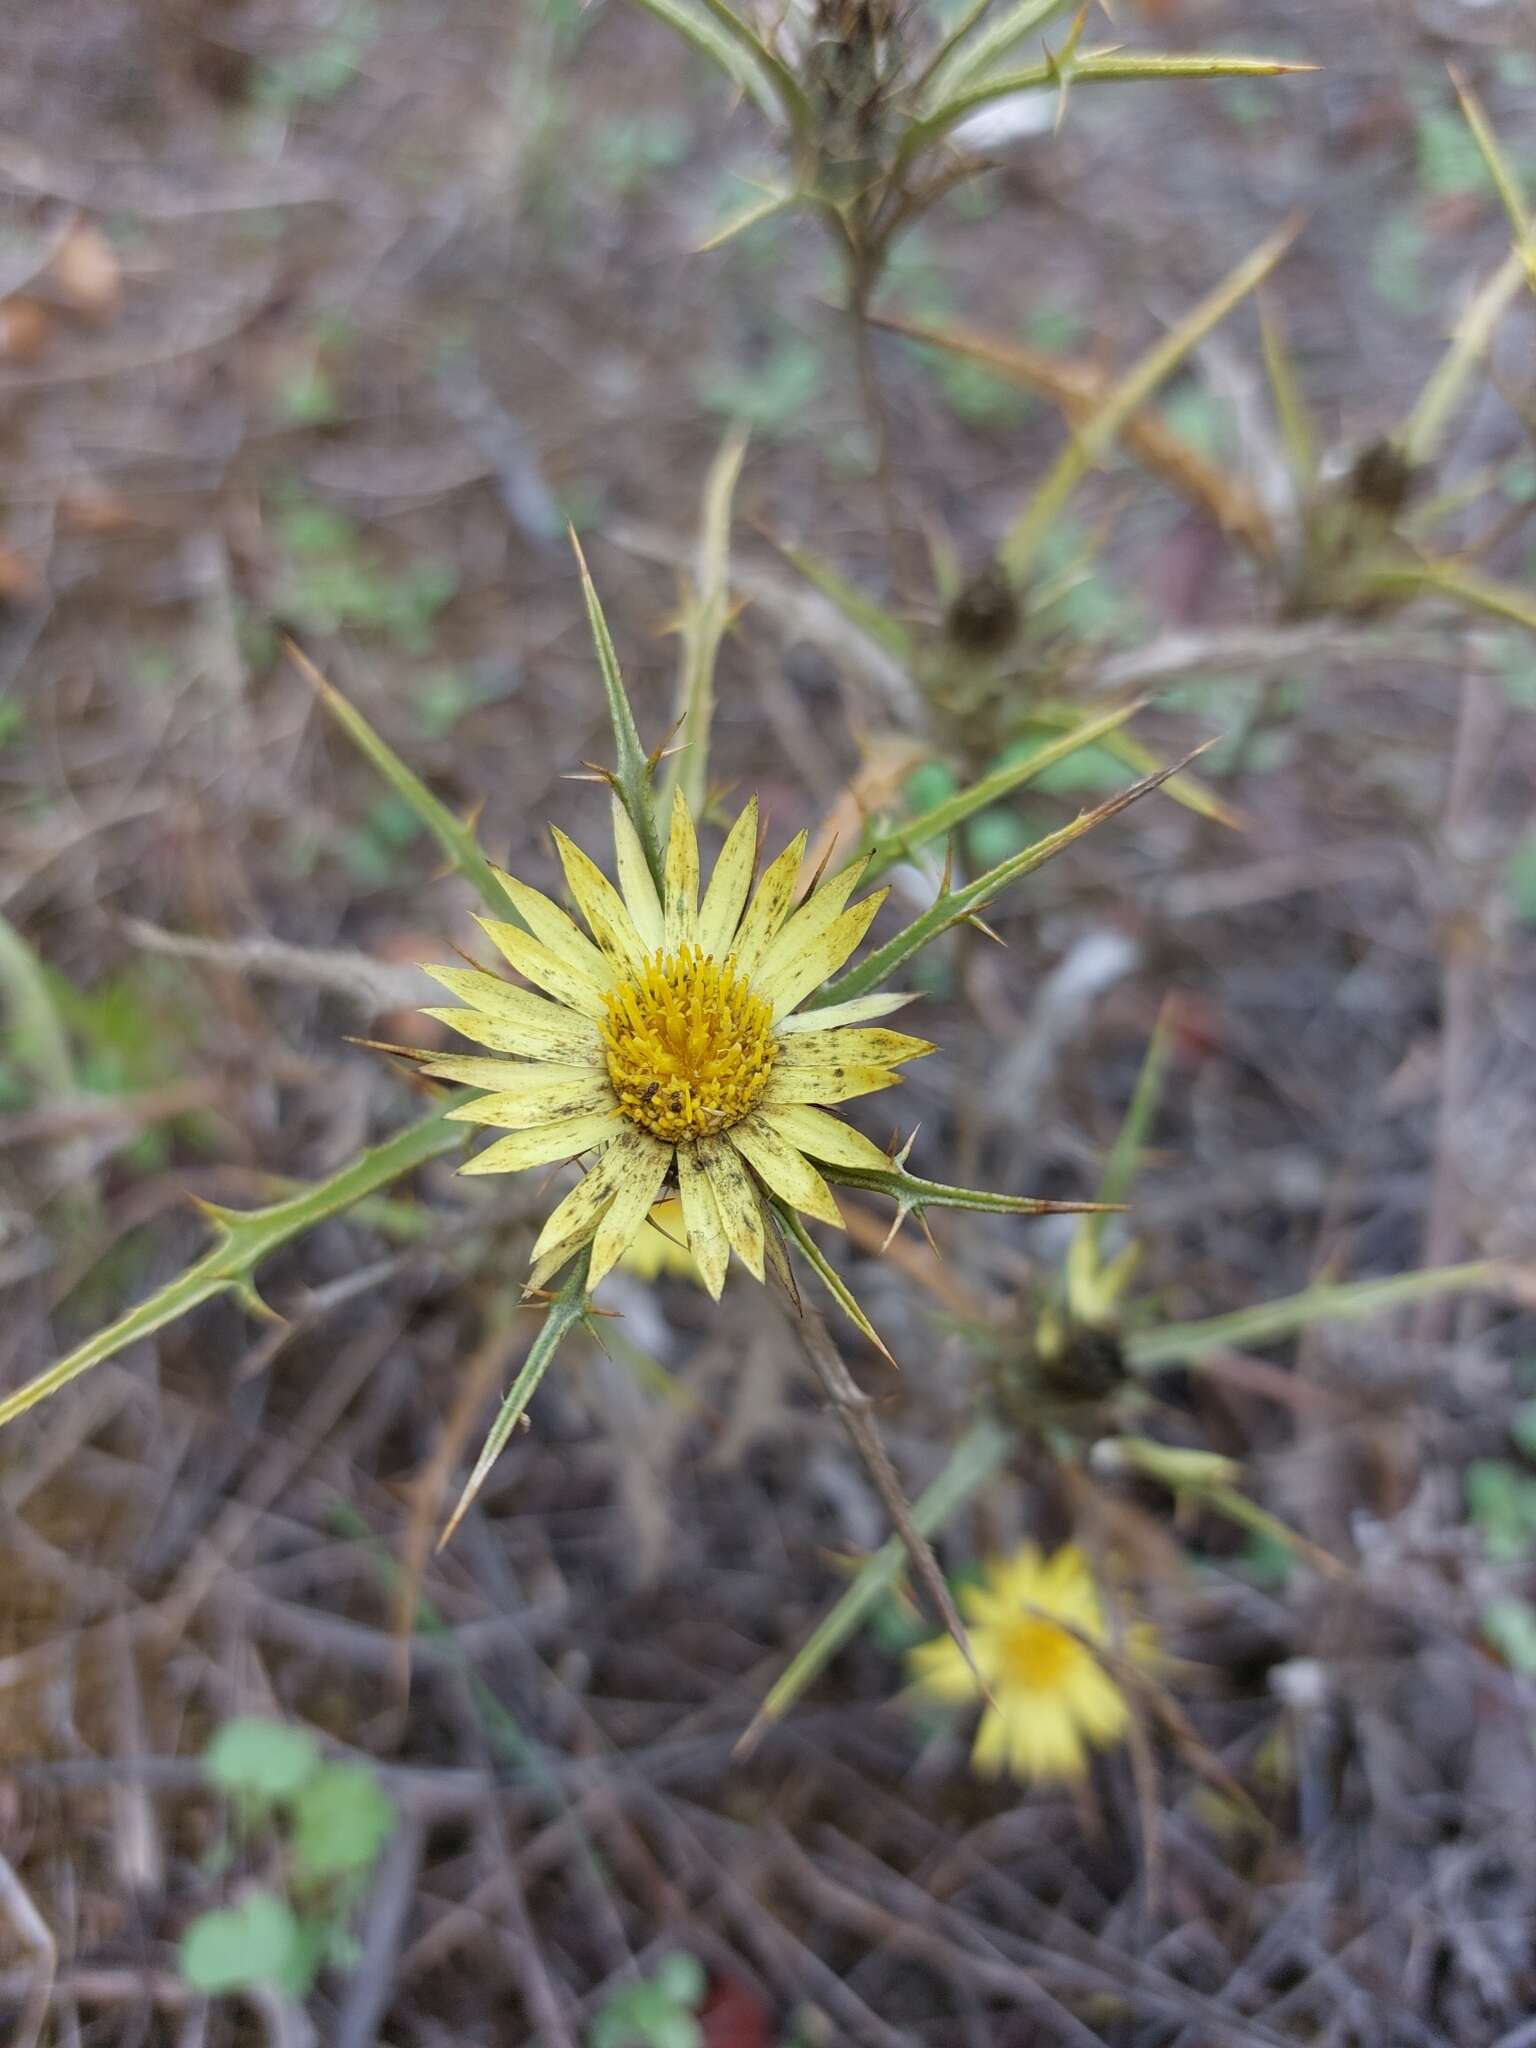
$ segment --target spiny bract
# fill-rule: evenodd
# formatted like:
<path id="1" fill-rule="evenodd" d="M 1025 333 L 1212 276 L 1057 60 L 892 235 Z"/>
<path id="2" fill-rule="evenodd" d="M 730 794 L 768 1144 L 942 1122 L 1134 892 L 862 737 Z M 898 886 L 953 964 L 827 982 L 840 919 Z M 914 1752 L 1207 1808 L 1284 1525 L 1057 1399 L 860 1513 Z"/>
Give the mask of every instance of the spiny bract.
<path id="1" fill-rule="evenodd" d="M 803 832 L 769 865 L 752 893 L 757 851 L 756 799 L 734 821 L 702 899 L 696 829 L 680 795 L 673 805 L 662 892 L 657 890 L 629 815 L 614 801 L 617 887 L 558 829 L 554 835 L 567 883 L 591 936 L 543 894 L 498 871 L 498 879 L 524 924 L 479 920 L 510 966 L 543 995 L 475 970 L 429 967 L 431 975 L 471 1007 L 428 1012 L 501 1057 L 436 1056 L 424 1071 L 489 1092 L 449 1114 L 510 1133 L 465 1164 L 464 1173 L 492 1173 L 540 1166 L 595 1152 L 593 1165 L 550 1214 L 535 1244 L 529 1286 L 541 1287 L 589 1242 L 591 1286 L 610 1270 L 633 1241 L 670 1180 L 675 1179 L 689 1247 L 707 1288 L 718 1298 L 733 1249 L 760 1281 L 764 1270 L 765 1192 L 809 1216 L 840 1227 L 840 1213 L 817 1166 L 888 1169 L 886 1153 L 823 1107 L 898 1083 L 897 1064 L 935 1049 L 926 1041 L 886 1029 L 857 1028 L 910 1000 L 888 992 L 793 1015 L 859 945 L 886 892 L 847 907 L 864 865 L 853 862 L 791 909 L 807 840 Z"/>

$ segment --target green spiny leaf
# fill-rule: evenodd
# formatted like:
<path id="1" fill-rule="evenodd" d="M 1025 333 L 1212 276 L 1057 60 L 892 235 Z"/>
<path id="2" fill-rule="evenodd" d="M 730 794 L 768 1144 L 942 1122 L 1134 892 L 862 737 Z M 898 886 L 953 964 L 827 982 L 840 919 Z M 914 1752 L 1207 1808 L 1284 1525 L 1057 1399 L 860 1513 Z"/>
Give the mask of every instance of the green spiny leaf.
<path id="1" fill-rule="evenodd" d="M 484 1484 L 565 1337 L 586 1314 L 586 1284 L 591 1252 L 589 1246 L 575 1258 L 550 1302 L 545 1321 L 498 1412 L 469 1479 L 439 1539 L 439 1549 L 448 1542 Z"/>
<path id="2" fill-rule="evenodd" d="M 257 1265 L 274 1250 L 463 1141 L 463 1129 L 445 1121 L 445 1108 L 425 1117 L 297 1195 L 256 1210 L 240 1212 L 203 1206 L 218 1233 L 218 1243 L 184 1272 L 0 1402 L 0 1428 L 87 1371 L 220 1294 L 246 1288 Z"/>
<path id="3" fill-rule="evenodd" d="M 776 102 L 760 74 L 734 39 L 722 33 L 709 21 L 700 17 L 691 7 L 678 4 L 678 0 L 637 0 L 641 5 L 675 34 L 715 64 L 737 85 L 749 93 L 763 111 L 771 116 L 776 112 Z"/>
<path id="4" fill-rule="evenodd" d="M 354 743 L 434 837 L 453 866 L 470 880 L 497 917 L 514 916 L 479 846 L 472 828 L 441 803 L 365 718 L 324 675 L 291 638 L 284 643 L 292 660 Z"/>
<path id="5" fill-rule="evenodd" d="M 1173 773 L 1163 786 L 1168 797 L 1192 812 L 1232 830 L 1242 830 L 1242 818 L 1227 805 L 1198 777 Z M 1153 752 L 1130 734 L 1113 730 L 1095 741 L 1102 753 L 1141 776 L 1158 772 L 1164 766 Z M 1063 728 L 1070 732 L 1086 732 L 1081 711 L 1072 706 L 1046 703 L 1030 707 L 1030 721 Z"/>
<path id="6" fill-rule="evenodd" d="M 898 829 L 875 840 L 863 880 L 866 885 L 927 843 L 949 834 L 964 821 L 1121 726 L 1143 708 L 1140 700 L 1076 725 L 1060 739 L 1019 761 L 1010 763 L 935 804 Z"/>
<path id="7" fill-rule="evenodd" d="M 663 818 L 670 814 L 672 789 L 679 785 L 692 816 L 701 817 L 707 796 L 709 751 L 714 707 L 714 675 L 719 649 L 730 617 L 729 542 L 732 503 L 747 445 L 746 431 L 732 427 L 723 440 L 710 469 L 705 486 L 694 587 L 684 604 L 678 714 L 677 751 L 672 755 L 658 795 L 657 809 Z"/>
<path id="8" fill-rule="evenodd" d="M 898 149 L 898 164 L 906 166 L 973 112 L 1000 99 L 1033 90 L 1082 84 L 1275 75 L 1313 70 L 1314 66 L 1263 58 L 1161 54 L 1131 55 L 1107 51 L 1088 51 L 1062 61 L 1050 56 L 1038 65 L 998 73 L 956 91 L 907 128 Z"/>
<path id="9" fill-rule="evenodd" d="M 1119 1204 L 1061 1201 L 1001 1194 L 928 1181 L 895 1167 L 888 1170 L 852 1167 L 820 1162 L 822 1174 L 836 1183 L 892 1197 L 906 1210 L 920 1210 L 929 1207 L 962 1209 L 992 1213 L 1030 1215 L 1059 1214 L 1091 1214 L 1120 1208 Z"/>
<path id="10" fill-rule="evenodd" d="M 908 660 L 912 652 L 912 635 L 905 624 L 844 578 L 832 567 L 798 547 L 780 542 L 780 550 L 788 561 L 855 627 L 897 660 Z"/>
<path id="11" fill-rule="evenodd" d="M 1160 1102 L 1165 1068 L 1172 1037 L 1173 1002 L 1170 998 L 1160 1014 L 1141 1066 L 1133 1093 L 1103 1172 L 1098 1192 L 1100 1202 L 1108 1206 L 1119 1206 L 1127 1200 L 1150 1128 Z"/>
<path id="12" fill-rule="evenodd" d="M 1311 490 L 1316 480 L 1318 465 L 1317 437 L 1313 417 L 1296 372 L 1296 367 L 1278 314 L 1261 298 L 1259 306 L 1263 354 L 1278 427 L 1290 461 L 1292 476 L 1299 496 Z"/>
<path id="13" fill-rule="evenodd" d="M 1536 236 L 1518 177 L 1503 150 L 1479 99 L 1456 69 L 1452 67 L 1451 76 L 1466 119 L 1509 219 L 1517 248 L 1521 254 L 1531 283 L 1536 286 Z"/>
<path id="14" fill-rule="evenodd" d="M 789 1205 L 774 1197 L 771 1204 L 784 1230 L 814 1270 L 845 1315 L 892 1365 L 896 1362 L 883 1340 L 875 1330 L 849 1288 L 810 1236 L 799 1216 Z"/>
<path id="15" fill-rule="evenodd" d="M 1404 1303 L 1452 1292 L 1500 1292 L 1507 1284 L 1506 1270 L 1499 1262 L 1486 1260 L 1351 1283 L 1321 1283 L 1296 1294 L 1209 1319 L 1132 1334 L 1125 1339 L 1126 1359 L 1133 1372 L 1148 1373 L 1198 1362 L 1201 1357 L 1215 1351 L 1269 1343 L 1320 1323 L 1361 1320 Z"/>
<path id="16" fill-rule="evenodd" d="M 1454 328 L 1452 339 L 1413 407 L 1394 437 L 1405 459 L 1416 467 L 1430 462 L 1438 452 L 1445 428 L 1467 385 L 1487 354 L 1497 324 L 1526 279 L 1526 252 L 1516 246 L 1474 296 Z"/>
<path id="17" fill-rule="evenodd" d="M 634 826 L 658 892 L 665 893 L 664 868 L 654 813 L 650 763 L 642 748 L 609 629 L 580 544 L 573 528 L 569 535 L 577 559 L 585 603 L 605 690 L 616 753 L 615 789 Z"/>
<path id="18" fill-rule="evenodd" d="M 948 929 L 983 909 L 1005 886 L 1040 867 L 1114 815 L 1164 783 L 1185 764 L 1180 762 L 1136 783 L 959 889 L 945 889 L 929 909 L 840 980 L 828 984 L 809 998 L 804 1008 L 813 1010 L 877 989 L 903 964 Z"/>
<path id="19" fill-rule="evenodd" d="M 1015 4 L 998 17 L 979 39 L 962 48 L 974 23 L 964 19 L 943 47 L 929 73 L 927 99 L 930 108 L 942 104 L 945 95 L 972 84 L 1027 35 L 1044 27 L 1071 4 L 1073 0 L 1015 0 Z"/>
<path id="20" fill-rule="evenodd" d="M 1087 472 L 1106 454 L 1122 428 L 1199 341 L 1274 269 L 1299 231 L 1296 223 L 1288 223 L 1264 241 L 1125 373 L 1093 411 L 1078 422 L 1072 437 L 1031 499 L 1005 536 L 998 557 L 1013 578 L 1020 581 L 1032 566 L 1039 548 L 1058 522 L 1074 490 Z"/>
<path id="21" fill-rule="evenodd" d="M 839 1648 L 853 1635 L 870 1611 L 898 1584 L 909 1566 L 907 1552 L 899 1536 L 892 1538 L 863 1562 L 853 1580 L 812 1631 L 769 1692 L 737 1747 L 740 1754 L 750 1750 L 768 1725 L 782 1719 Z M 932 1536 L 973 1496 L 1009 1454 L 1014 1438 L 991 1419 L 984 1417 L 971 1426 L 956 1445 L 940 1474 L 912 1505 L 911 1520 L 919 1535 Z"/>
<path id="22" fill-rule="evenodd" d="M 696 245 L 694 254 L 704 254 L 714 252 L 751 228 L 775 216 L 796 202 L 797 194 L 790 190 L 768 190 L 733 214 L 703 242 Z"/>
<path id="23" fill-rule="evenodd" d="M 793 130 L 799 135 L 809 135 L 814 125 L 814 111 L 804 88 L 765 38 L 761 36 L 723 0 L 701 0 L 709 13 L 724 32 L 747 56 L 772 91 Z M 657 0 L 645 0 L 645 4 L 654 6 Z"/>
<path id="24" fill-rule="evenodd" d="M 1536 594 L 1492 579 L 1458 562 L 1423 555 L 1415 560 L 1384 563 L 1371 569 L 1367 581 L 1373 589 L 1405 595 L 1437 594 L 1536 631 Z"/>

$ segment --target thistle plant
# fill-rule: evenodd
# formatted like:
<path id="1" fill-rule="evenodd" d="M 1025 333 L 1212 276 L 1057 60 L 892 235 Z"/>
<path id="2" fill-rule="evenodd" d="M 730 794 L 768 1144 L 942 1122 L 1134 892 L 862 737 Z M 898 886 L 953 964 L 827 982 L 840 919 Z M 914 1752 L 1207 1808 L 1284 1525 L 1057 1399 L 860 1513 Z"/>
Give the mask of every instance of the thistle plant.
<path id="1" fill-rule="evenodd" d="M 736 816 L 702 895 L 697 826 L 681 786 L 671 794 L 663 853 L 656 776 L 661 753 L 644 753 L 601 605 L 577 551 L 615 742 L 612 794 L 616 885 L 556 827 L 552 829 L 567 885 L 586 932 L 557 903 L 490 863 L 474 839 L 296 647 L 291 650 L 329 708 L 497 914 L 480 924 L 521 984 L 475 967 L 429 969 L 463 1006 L 431 1011 L 484 1051 L 425 1055 L 386 1045 L 455 1091 L 441 1107 L 318 1186 L 248 1214 L 204 1207 L 220 1241 L 182 1275 L 0 1403 L 2 1425 L 131 1343 L 224 1291 L 265 1314 L 253 1277 L 266 1254 L 455 1145 L 464 1122 L 504 1132 L 460 1169 L 477 1176 L 587 1160 L 581 1179 L 553 1205 L 534 1243 L 527 1287 L 549 1310 L 487 1438 L 447 1530 L 473 1501 L 569 1332 L 590 1318 L 589 1291 L 636 1243 L 658 1204 L 679 1203 L 682 1237 L 709 1292 L 719 1297 L 733 1252 L 759 1281 L 770 1275 L 798 1307 L 790 1249 L 819 1277 L 840 1310 L 882 1352 L 887 1348 L 803 1219 L 841 1226 L 834 1186 L 889 1195 L 900 1217 L 938 1207 L 1031 1216 L 1086 1206 L 949 1185 L 907 1172 L 909 1143 L 893 1155 L 829 1110 L 899 1083 L 899 1067 L 936 1047 L 872 1022 L 910 999 L 885 985 L 914 957 L 1021 878 L 1169 778 L 1159 771 L 935 902 L 841 976 L 886 898 L 884 889 L 851 903 L 858 886 L 991 800 L 987 785 L 963 792 L 906 827 L 899 844 L 878 842 L 803 888 L 806 834 L 798 835 L 757 878 L 758 810 L 751 801 Z M 846 1397 L 846 1370 L 821 1341 L 808 1346 L 918 1566 L 948 1614 L 947 1600 L 867 1418 Z M 707 662 L 691 669 L 689 716 L 701 770 L 708 748 L 713 675 Z"/>
<path id="2" fill-rule="evenodd" d="M 1292 1294 L 1196 1322 L 1166 1321 L 1154 1295 L 1135 1292 L 1143 1247 L 1133 1234 L 1112 1245 L 1108 1233 L 1123 1227 L 1167 1075 L 1173 1015 L 1169 1010 L 1154 1035 L 1091 1206 L 1076 1223 L 1060 1272 L 959 1326 L 976 1371 L 972 1419 L 911 1514 L 914 1529 L 928 1541 L 957 1521 L 1003 1468 L 1026 1471 L 1075 1520 L 1101 1528 L 1110 1502 L 1123 1509 L 1127 1482 L 1162 1490 L 1184 1524 L 1199 1513 L 1233 1524 L 1315 1573 L 1338 1575 L 1340 1562 L 1252 1499 L 1242 1461 L 1183 1440 L 1155 1398 L 1159 1375 L 1215 1371 L 1233 1349 L 1274 1342 L 1332 1324 L 1360 1321 L 1438 1295 L 1475 1291 L 1521 1295 L 1520 1273 L 1489 1259 L 1354 1282 L 1322 1281 Z M 909 1673 L 919 1695 L 952 1706 L 984 1702 L 972 1760 L 981 1775 L 1007 1772 L 1032 1782 L 1067 1782 L 1083 1775 L 1092 1748 L 1112 1746 L 1130 1731 L 1141 1690 L 1166 1719 L 1170 1708 L 1156 1675 L 1155 1633 L 1130 1585 L 1114 1589 L 1127 1621 L 1120 1641 L 1109 1630 L 1094 1560 L 1075 1542 L 1045 1560 L 1033 1544 L 983 1562 L 979 1584 L 966 1575 L 954 1587 L 967 1635 L 933 1639 L 910 1652 Z M 741 1741 L 745 1751 L 791 1710 L 830 1659 L 902 1585 L 909 1560 L 895 1539 L 867 1559 L 788 1662 Z M 934 1309 L 952 1329 L 957 1323 L 946 1293 Z"/>
<path id="3" fill-rule="evenodd" d="M 943 198 L 990 168 L 992 157 L 971 125 L 994 106 L 1042 92 L 1056 95 L 1059 121 L 1074 88 L 1177 80 L 1269 76 L 1312 68 L 1267 57 L 1143 52 L 1084 43 L 1093 0 L 1072 9 L 1069 0 L 969 0 L 948 28 L 904 0 L 801 0 L 761 23 L 722 0 L 638 0 L 641 5 L 714 63 L 766 116 L 780 145 L 784 175 L 754 198 L 703 246 L 713 250 L 772 216 L 791 210 L 807 213 L 826 230 L 837 262 L 895 584 L 905 589 L 908 566 L 888 422 L 870 336 L 872 306 L 897 240 Z"/>

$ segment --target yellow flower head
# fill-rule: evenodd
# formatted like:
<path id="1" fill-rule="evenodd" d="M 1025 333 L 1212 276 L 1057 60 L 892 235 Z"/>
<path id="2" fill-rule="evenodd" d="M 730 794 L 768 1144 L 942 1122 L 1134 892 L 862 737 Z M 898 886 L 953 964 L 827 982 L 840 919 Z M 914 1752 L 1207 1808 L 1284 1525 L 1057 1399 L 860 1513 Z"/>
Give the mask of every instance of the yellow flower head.
<path id="1" fill-rule="evenodd" d="M 1033 1544 L 986 1566 L 982 1583 L 961 1589 L 958 1596 L 975 1662 L 992 1696 L 980 1722 L 971 1760 L 978 1771 L 993 1776 L 1006 1770 L 1022 1780 L 1044 1783 L 1077 1780 L 1086 1772 L 1088 1745 L 1109 1746 L 1123 1739 L 1130 1713 L 1123 1693 L 1087 1645 L 1108 1642 L 1108 1631 L 1091 1572 L 1079 1547 L 1068 1544 L 1046 1559 Z M 955 1704 L 981 1697 L 976 1678 L 956 1645 L 947 1635 L 916 1647 L 908 1658 L 914 1682 L 928 1697 Z"/>
<path id="2" fill-rule="evenodd" d="M 791 908 L 806 843 L 802 832 L 751 887 L 757 852 L 756 800 L 735 820 L 701 901 L 699 855 L 693 822 L 680 795 L 673 806 L 662 891 L 657 890 L 629 815 L 614 801 L 617 888 L 563 833 L 554 833 L 567 884 L 588 932 L 543 894 L 496 871 L 521 924 L 479 920 L 509 965 L 541 994 L 477 970 L 427 969 L 469 1008 L 428 1011 L 499 1057 L 439 1056 L 424 1071 L 490 1092 L 449 1114 L 508 1133 L 463 1167 L 465 1173 L 515 1171 L 595 1153 L 590 1169 L 550 1214 L 535 1244 L 529 1286 L 542 1286 L 589 1242 L 594 1286 L 642 1232 L 654 1201 L 675 1181 L 687 1241 L 707 1289 L 718 1298 L 732 1250 L 763 1279 L 765 1193 L 840 1228 L 840 1213 L 814 1160 L 832 1166 L 887 1169 L 887 1154 L 823 1107 L 898 1083 L 897 1064 L 935 1049 L 928 1042 L 886 1029 L 857 1028 L 908 999 L 881 993 L 798 1015 L 792 1014 L 858 947 L 885 893 L 847 907 L 862 870 L 855 862 Z"/>

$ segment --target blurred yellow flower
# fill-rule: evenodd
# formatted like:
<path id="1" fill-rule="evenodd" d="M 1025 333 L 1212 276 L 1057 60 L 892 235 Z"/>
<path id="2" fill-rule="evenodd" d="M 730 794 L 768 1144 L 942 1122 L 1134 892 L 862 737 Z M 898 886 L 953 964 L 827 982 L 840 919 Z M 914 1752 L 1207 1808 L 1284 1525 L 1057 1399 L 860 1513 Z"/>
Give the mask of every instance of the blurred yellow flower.
<path id="1" fill-rule="evenodd" d="M 1092 1575 L 1082 1551 L 1071 1543 L 1045 1558 L 1033 1544 L 987 1564 L 981 1583 L 962 1588 L 957 1594 L 976 1664 L 993 1698 L 982 1714 L 972 1754 L 973 1767 L 987 1776 L 1008 1771 L 1025 1782 L 1054 1783 L 1079 1779 L 1086 1773 L 1089 1746 L 1108 1747 L 1123 1739 L 1131 1715 L 1125 1696 L 1087 1645 L 1109 1642 L 1108 1629 Z M 958 1646 L 946 1635 L 909 1652 L 910 1672 L 920 1692 L 945 1703 L 966 1703 L 983 1695 Z M 1137 1649 L 1150 1647 L 1150 1630 L 1138 1629 Z"/>
<path id="2" fill-rule="evenodd" d="M 802 832 L 752 885 L 757 855 L 756 799 L 735 819 L 703 896 L 694 823 L 680 794 L 672 810 L 662 889 L 657 889 L 629 815 L 614 801 L 616 886 L 561 832 L 554 835 L 569 891 L 592 936 L 545 895 L 496 870 L 520 923 L 479 920 L 504 959 L 542 994 L 476 970 L 430 966 L 427 971 L 470 1007 L 427 1012 L 500 1057 L 434 1055 L 424 1072 L 489 1092 L 448 1115 L 508 1133 L 468 1162 L 464 1173 L 514 1172 L 594 1153 L 593 1166 L 553 1210 L 535 1242 L 529 1286 L 539 1288 L 590 1243 L 589 1286 L 611 1270 L 644 1229 L 654 1203 L 675 1184 L 689 1249 L 705 1286 L 718 1299 L 732 1251 L 762 1280 L 766 1196 L 839 1228 L 843 1219 L 818 1166 L 888 1169 L 888 1155 L 824 1107 L 899 1083 L 896 1065 L 935 1049 L 924 1040 L 862 1025 L 910 999 L 884 992 L 793 1015 L 859 945 L 886 892 L 848 906 L 865 864 L 853 862 L 794 904 L 807 836 Z"/>

